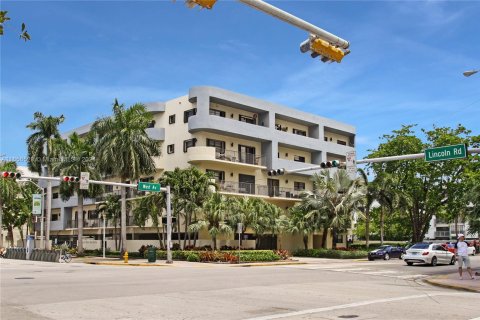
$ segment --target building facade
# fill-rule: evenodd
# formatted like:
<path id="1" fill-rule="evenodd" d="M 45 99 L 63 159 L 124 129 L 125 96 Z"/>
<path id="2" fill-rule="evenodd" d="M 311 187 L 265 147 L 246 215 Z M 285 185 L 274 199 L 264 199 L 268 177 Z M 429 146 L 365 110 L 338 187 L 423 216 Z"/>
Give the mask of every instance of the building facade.
<path id="1" fill-rule="evenodd" d="M 268 170 L 283 168 L 287 170 L 316 166 L 323 161 L 345 161 L 345 154 L 354 149 L 355 137 L 355 128 L 350 125 L 234 92 L 212 87 L 192 87 L 187 95 L 164 102 L 146 103 L 154 119 L 147 130 L 150 137 L 162 142 L 162 155 L 155 159 L 157 172 L 149 177 L 143 177 L 146 181 L 159 178 L 163 172 L 194 165 L 203 171 L 213 173 L 221 193 L 234 196 L 260 197 L 286 210 L 300 200 L 299 195 L 303 190 L 312 188 L 310 177 L 315 171 L 271 177 L 267 175 Z M 77 216 L 77 198 L 73 197 L 66 201 L 62 201 L 56 186 L 53 191 L 51 237 L 53 242 L 75 241 Z M 84 224 L 85 247 L 99 248 L 103 223 L 96 209 L 97 205 L 103 198 L 84 200 Z M 127 225 L 128 250 L 136 250 L 143 244 L 158 244 L 157 229 L 136 227 L 133 223 L 133 217 L 129 215 Z M 266 246 L 291 250 L 303 246 L 301 236 L 283 235 L 264 242 Z M 108 246 L 114 249 L 112 221 L 107 221 Z M 81 135 L 90 131 L 90 124 L 62 134 L 65 138 L 74 131 Z M 309 238 L 309 247 L 320 247 L 321 235 Z M 247 233 L 244 237 L 245 246 L 254 244 L 254 236 Z M 220 239 L 220 245 L 237 245 L 233 239 Z M 199 245 L 210 244 L 210 238 L 200 236 Z M 107 187 L 106 193 L 119 193 L 119 188 Z"/>
<path id="2" fill-rule="evenodd" d="M 468 233 L 469 226 L 467 221 L 457 221 L 457 223 L 445 221 L 439 218 L 434 215 L 430 222 L 430 226 L 426 235 L 425 236 L 425 240 L 446 241 L 456 241 L 457 234 L 464 234 L 466 239 L 478 239 L 479 235 L 477 234 L 472 234 Z"/>

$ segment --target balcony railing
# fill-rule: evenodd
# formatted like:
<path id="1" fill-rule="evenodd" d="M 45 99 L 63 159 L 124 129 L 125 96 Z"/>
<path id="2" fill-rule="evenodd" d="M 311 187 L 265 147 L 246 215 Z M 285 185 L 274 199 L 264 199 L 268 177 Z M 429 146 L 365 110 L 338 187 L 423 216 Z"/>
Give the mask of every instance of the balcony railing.
<path id="1" fill-rule="evenodd" d="M 245 194 L 259 195 L 272 197 L 295 198 L 299 198 L 303 191 L 280 187 L 261 185 L 251 183 L 241 182 L 221 181 L 219 184 L 220 191 L 232 193 Z"/>
<path id="2" fill-rule="evenodd" d="M 97 219 L 88 219 L 84 220 L 84 228 L 102 228 L 103 226 L 103 221 L 102 217 Z M 68 219 L 66 228 L 69 229 L 74 229 L 78 228 L 78 220 L 69 220 Z M 128 216 L 130 217 L 127 217 L 127 226 L 135 226 L 133 217 Z M 106 223 L 106 227 L 114 227 L 114 225 L 113 220 L 108 220 L 107 218 Z M 117 220 L 117 227 L 120 227 L 120 220 Z"/>
<path id="3" fill-rule="evenodd" d="M 216 150 L 215 154 L 215 158 L 219 160 L 223 160 L 232 162 L 243 163 L 247 164 L 265 166 L 265 156 L 258 155 L 249 153 L 233 151 L 234 150 Z"/>
<path id="4" fill-rule="evenodd" d="M 449 238 L 450 236 L 450 232 L 448 231 L 435 231 L 434 236 L 435 234 L 435 238 Z"/>

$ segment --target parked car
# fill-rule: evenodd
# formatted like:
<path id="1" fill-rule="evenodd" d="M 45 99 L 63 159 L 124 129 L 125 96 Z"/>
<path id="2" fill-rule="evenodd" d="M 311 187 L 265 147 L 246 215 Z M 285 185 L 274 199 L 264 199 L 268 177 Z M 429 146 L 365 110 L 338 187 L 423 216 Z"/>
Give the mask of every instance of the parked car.
<path id="1" fill-rule="evenodd" d="M 455 243 L 453 242 L 449 242 L 441 245 L 450 252 L 454 254 L 455 254 Z M 476 249 L 472 242 L 466 242 L 469 244 L 468 251 L 468 255 L 475 255 L 476 253 Z"/>
<path id="2" fill-rule="evenodd" d="M 404 249 L 400 247 L 395 247 L 388 245 L 384 245 L 382 246 L 381 246 L 377 249 L 369 252 L 368 255 L 368 260 L 372 261 L 376 259 L 381 259 L 388 260 L 391 258 L 397 258 L 402 259 L 402 255 L 405 253 Z"/>
<path id="3" fill-rule="evenodd" d="M 438 264 L 446 264 L 455 265 L 455 255 L 451 252 L 450 252 L 440 244 L 428 243 L 417 243 L 407 250 L 404 256 L 403 255 L 403 260 L 410 266 L 416 263 L 431 264 L 429 265 L 435 266 Z"/>

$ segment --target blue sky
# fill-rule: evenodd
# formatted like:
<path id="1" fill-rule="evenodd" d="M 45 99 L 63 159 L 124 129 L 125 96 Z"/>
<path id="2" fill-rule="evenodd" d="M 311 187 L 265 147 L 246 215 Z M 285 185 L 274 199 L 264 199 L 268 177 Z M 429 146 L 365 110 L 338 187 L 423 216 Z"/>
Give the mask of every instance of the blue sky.
<path id="1" fill-rule="evenodd" d="M 30 133 L 25 127 L 35 111 L 56 115 L 64 114 L 66 118 L 62 131 L 74 128 L 109 114 L 114 97 L 127 104 L 138 102 L 164 101 L 187 93 L 189 87 L 196 85 L 212 85 L 268 100 L 356 125 L 359 157 L 365 156 L 368 149 L 375 148 L 379 141 L 378 137 L 405 124 L 417 124 L 421 127 L 463 125 L 480 135 L 480 73 L 467 79 L 461 75 L 463 71 L 480 67 L 480 18 L 480 1 L 270 1 L 275 5 L 350 41 L 352 53 L 340 64 L 325 64 L 299 52 L 298 45 L 308 36 L 305 32 L 237 2 L 220 0 L 212 10 L 187 9 L 180 0 L 176 2 L 166 1 L 34 1 L 2 1 L 2 10 L 8 10 L 12 20 L 7 23 L 1 42 L 1 134 L 0 154 L 10 157 L 26 156 L 25 140 Z M 17 39 L 21 21 L 26 21 L 32 40 L 26 43 Z"/>

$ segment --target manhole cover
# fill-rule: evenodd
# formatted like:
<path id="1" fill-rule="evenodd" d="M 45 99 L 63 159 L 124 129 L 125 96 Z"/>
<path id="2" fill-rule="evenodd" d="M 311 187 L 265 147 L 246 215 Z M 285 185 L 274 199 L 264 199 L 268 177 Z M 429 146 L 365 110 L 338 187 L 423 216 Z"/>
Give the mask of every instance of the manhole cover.
<path id="1" fill-rule="evenodd" d="M 35 279 L 32 277 L 16 277 L 18 278 L 13 278 L 16 279 L 20 280 L 24 280 Z"/>
<path id="2" fill-rule="evenodd" d="M 347 319 L 356 318 L 359 316 L 357 315 L 343 315 L 338 317 L 338 318 Z"/>

